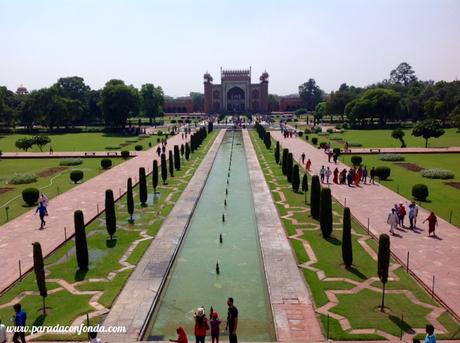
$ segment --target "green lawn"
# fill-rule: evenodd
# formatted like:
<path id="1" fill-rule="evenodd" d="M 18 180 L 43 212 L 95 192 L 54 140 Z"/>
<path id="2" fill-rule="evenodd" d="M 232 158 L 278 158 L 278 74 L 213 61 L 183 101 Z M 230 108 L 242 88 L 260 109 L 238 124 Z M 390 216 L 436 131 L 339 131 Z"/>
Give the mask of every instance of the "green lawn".
<path id="1" fill-rule="evenodd" d="M 286 209 L 280 202 L 276 204 L 280 216 L 285 216 L 290 210 L 295 212 L 292 217 L 298 221 L 300 225 L 296 225 L 288 218 L 281 218 L 288 236 L 293 236 L 298 228 L 303 230 L 302 238 L 309 243 L 318 261 L 311 266 L 324 271 L 326 279 L 319 279 L 318 274 L 310 269 L 302 269 L 306 280 L 313 296 L 314 303 L 317 308 L 321 307 L 329 302 L 325 292 L 329 290 L 348 290 L 354 287 L 352 283 L 346 280 L 362 282 L 376 276 L 376 262 L 357 240 L 363 236 L 366 243 L 375 253 L 378 245 L 371 237 L 366 235 L 365 229 L 353 220 L 352 225 L 354 233 L 352 237 L 353 251 L 353 267 L 349 269 L 344 268 L 341 255 L 342 217 L 343 209 L 337 202 L 333 201 L 333 213 L 334 231 L 330 239 L 323 239 L 319 230 L 319 222 L 309 217 L 309 206 L 305 205 L 303 192 L 294 193 L 291 186 L 281 172 L 281 167 L 274 162 L 274 148 L 267 150 L 255 131 L 251 131 L 251 137 L 266 179 L 275 201 L 281 201 L 280 196 L 273 190 L 280 189 L 283 193 L 290 208 Z M 372 328 L 379 329 L 399 337 L 401 330 L 409 331 L 411 327 L 423 328 L 426 323 L 426 308 L 410 303 L 407 297 L 403 294 L 393 294 L 387 297 L 387 313 L 382 313 L 376 309 L 381 300 L 381 293 L 365 289 L 356 294 L 348 295 L 338 295 L 339 303 L 330 310 L 347 318 L 351 324 L 353 328 Z M 420 285 L 402 269 L 398 268 L 394 273 L 396 277 L 387 283 L 387 289 L 400 290 L 409 290 L 422 302 L 433 305 L 437 305 Z M 343 330 L 337 320 L 329 318 L 329 338 L 337 340 L 385 339 L 375 334 L 354 334 Z M 452 319 L 451 315 L 446 314 L 441 316 L 439 320 L 448 332 L 442 338 L 460 338 L 460 325 Z M 290 242 L 299 263 L 306 263 L 309 259 L 302 243 L 291 237 Z M 325 332 L 327 329 L 327 316 L 321 315 L 320 319 Z M 381 281 L 375 281 L 372 285 L 381 289 Z M 345 278 L 345 282 L 327 278 Z M 397 320 L 404 313 L 404 321 Z M 307 198 L 309 202 L 309 192 Z"/>
<path id="2" fill-rule="evenodd" d="M 460 228 L 460 205 L 459 201 L 460 195 L 460 189 L 455 188 L 445 184 L 448 182 L 460 182 L 460 166 L 459 162 L 460 154 L 404 154 L 405 158 L 404 163 L 412 163 L 426 169 L 433 168 L 442 168 L 452 170 L 455 174 L 455 179 L 445 180 L 423 178 L 420 172 L 410 171 L 394 162 L 380 161 L 378 155 L 361 155 L 363 160 L 363 164 L 369 168 L 373 166 L 387 166 L 391 168 L 390 180 L 380 182 L 387 187 L 399 193 L 408 199 L 412 199 L 411 191 L 414 184 L 422 183 L 427 185 L 429 189 L 429 194 L 428 201 L 419 203 L 423 207 L 432 210 L 439 216 L 449 221 L 450 216 L 454 225 Z M 345 163 L 350 164 L 350 156 L 341 156 Z"/>
<path id="3" fill-rule="evenodd" d="M 134 150 L 135 145 L 139 144 L 144 146 L 144 150 L 148 148 L 148 144 L 150 141 L 153 145 L 157 144 L 157 137 L 153 136 L 146 138 L 135 136 L 131 136 L 120 134 L 114 134 L 97 132 L 95 133 L 78 133 L 52 134 L 47 135 L 51 138 L 51 145 L 54 151 L 107 151 L 106 147 L 111 146 L 119 146 L 118 150 Z M 15 146 L 15 143 L 18 139 L 31 137 L 31 135 L 19 134 L 0 134 L 0 150 L 3 152 L 15 152 L 19 151 L 24 152 Z M 38 152 L 41 151 L 35 145 L 32 149 L 27 150 L 30 152 Z M 43 148 L 43 151 L 49 151 L 49 144 Z M 136 143 L 132 141 L 137 140 Z"/>
<path id="4" fill-rule="evenodd" d="M 346 130 L 342 133 L 334 133 L 321 135 L 315 134 L 308 134 L 310 143 L 313 137 L 318 137 L 318 142 L 326 142 L 330 143 L 332 147 L 336 147 L 343 148 L 346 140 L 349 143 L 359 143 L 366 148 L 400 147 L 400 141 L 391 137 L 392 130 Z M 445 129 L 445 134 L 438 138 L 433 138 L 429 140 L 428 147 L 445 147 L 460 146 L 460 134 L 456 129 L 452 128 L 450 129 Z M 415 137 L 411 135 L 412 129 L 405 129 L 405 141 L 408 147 L 425 147 L 425 140 L 421 137 Z M 334 138 L 338 138 L 340 140 L 334 140 Z"/>
<path id="5" fill-rule="evenodd" d="M 6 222 L 6 212 L 5 208 L 9 206 L 8 216 L 10 220 L 31 209 L 26 206 L 22 198 L 22 190 L 29 187 L 39 188 L 50 199 L 76 186 L 69 178 L 71 170 L 78 169 L 84 172 L 84 181 L 88 180 L 104 171 L 100 166 L 101 158 L 83 158 L 83 164 L 69 167 L 60 167 L 60 158 L 48 159 L 4 159 L 0 160 L 0 226 Z M 15 185 L 8 183 L 12 176 L 17 173 L 32 173 L 39 176 L 37 181 L 29 184 Z M 113 167 L 125 161 L 120 158 L 112 158 Z M 61 168 L 52 170 L 51 168 Z"/>
<path id="6" fill-rule="evenodd" d="M 147 178 L 148 182 L 149 198 L 148 207 L 142 207 L 139 200 L 138 187 L 134 187 L 134 199 L 135 203 L 134 224 L 128 222 L 129 217 L 126 206 L 126 196 L 122 197 L 116 204 L 117 224 L 117 230 L 113 241 L 109 241 L 105 226 L 105 218 L 103 214 L 86 227 L 90 264 L 89 271 L 85 273 L 78 272 L 75 256 L 75 247 L 73 238 L 68 241 L 52 255 L 45 259 L 45 266 L 48 273 L 46 278 L 63 279 L 70 283 L 81 282 L 75 287 L 80 291 L 99 291 L 104 292 L 98 302 L 106 307 L 110 308 L 133 270 L 129 269 L 118 273 L 112 279 L 108 279 L 109 274 L 116 272 L 124 266 L 119 263 L 121 257 L 126 254 L 134 241 L 144 238 L 143 232 L 149 236 L 154 237 L 174 205 L 165 199 L 173 192 L 171 199 L 177 199 L 184 190 L 202 160 L 208 151 L 217 135 L 215 130 L 203 143 L 201 148 L 194 153 L 189 161 L 181 160 L 181 171 L 175 171 L 175 177 L 168 177 L 167 185 L 160 184 L 157 189 L 160 194 L 153 198 L 153 190 L 151 184 L 151 177 Z M 64 291 L 48 294 L 47 302 L 49 308 L 46 317 L 41 314 L 41 299 L 35 295 L 27 295 L 21 301 L 23 308 L 28 312 L 28 324 L 36 323 L 43 325 L 69 325 L 78 315 L 93 311 L 88 302 L 92 295 L 74 295 Z M 35 275 L 31 272 L 23 280 L 0 297 L 0 318 L 5 319 L 10 318 L 12 314 L 11 306 L 1 307 L 25 291 L 37 291 Z M 133 265 L 137 264 L 153 240 L 149 239 L 140 242 L 129 255 L 126 261 Z M 86 334 L 81 337 L 74 335 L 66 336 L 49 334 L 38 340 L 87 340 Z M 55 289 L 60 285 L 56 283 L 47 283 L 48 290 Z"/>

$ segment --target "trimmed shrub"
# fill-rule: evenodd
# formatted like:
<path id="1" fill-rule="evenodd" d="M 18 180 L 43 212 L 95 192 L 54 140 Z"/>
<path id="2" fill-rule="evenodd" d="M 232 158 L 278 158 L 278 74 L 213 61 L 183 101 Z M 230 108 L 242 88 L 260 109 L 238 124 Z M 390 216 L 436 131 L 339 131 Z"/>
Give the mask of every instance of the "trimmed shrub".
<path id="1" fill-rule="evenodd" d="M 127 183 L 127 194 L 126 198 L 127 202 L 127 209 L 130 216 L 130 218 L 129 222 L 132 223 L 133 223 L 133 216 L 132 218 L 134 211 L 134 201 L 133 194 L 132 179 L 130 178 L 128 178 Z"/>
<path id="2" fill-rule="evenodd" d="M 140 166 L 139 171 L 139 196 L 141 204 L 145 208 L 146 204 L 148 196 L 147 185 L 145 168 Z"/>
<path id="3" fill-rule="evenodd" d="M 75 240 L 75 245 L 77 264 L 80 270 L 88 270 L 89 261 L 89 257 L 87 243 L 83 212 L 80 209 L 74 212 Z"/>
<path id="4" fill-rule="evenodd" d="M 141 145 L 136 145 L 135 148 L 136 151 L 142 151 L 143 150 L 143 146 Z"/>
<path id="5" fill-rule="evenodd" d="M 82 180 L 84 175 L 83 171 L 79 170 L 72 170 L 69 176 L 70 178 L 75 184 Z"/>
<path id="6" fill-rule="evenodd" d="M 280 145 L 279 141 L 276 141 L 276 145 L 274 154 L 275 158 L 276 164 L 279 164 L 280 158 Z"/>
<path id="7" fill-rule="evenodd" d="M 288 153 L 289 153 L 288 149 L 284 148 L 283 150 L 282 157 L 282 171 L 283 175 L 287 175 L 287 165 Z"/>
<path id="8" fill-rule="evenodd" d="M 348 145 L 350 147 L 362 147 L 362 144 L 357 142 L 349 142 Z"/>
<path id="9" fill-rule="evenodd" d="M 154 190 L 154 193 L 156 193 L 156 191 L 158 184 L 158 177 L 159 171 L 157 159 L 153 161 L 152 176 L 152 186 Z"/>
<path id="10" fill-rule="evenodd" d="M 286 171 L 287 181 L 290 183 L 292 183 L 292 179 L 293 163 L 293 157 L 292 153 L 288 153 L 287 158 L 287 164 Z"/>
<path id="11" fill-rule="evenodd" d="M 111 189 L 107 189 L 105 193 L 105 212 L 106 228 L 111 240 L 113 239 L 113 235 L 115 234 L 116 230 L 116 219 L 115 206 L 113 192 Z"/>
<path id="12" fill-rule="evenodd" d="M 405 160 L 405 156 L 401 154 L 380 154 L 379 157 L 380 160 L 385 161 L 403 161 Z"/>
<path id="13" fill-rule="evenodd" d="M 163 184 L 166 184 L 167 176 L 168 176 L 167 167 L 166 156 L 163 152 L 161 155 L 161 165 L 160 163 L 161 169 L 161 175 L 163 182 Z M 186 149 L 186 153 L 187 154 L 187 151 Z M 188 142 L 187 145 L 188 147 Z M 186 155 L 186 157 L 188 156 Z"/>
<path id="14" fill-rule="evenodd" d="M 311 214 L 312 218 L 317 219 L 319 219 L 320 205 L 320 195 L 321 189 L 319 177 L 318 175 L 313 175 L 315 176 L 312 176 L 311 186 L 310 199 L 310 206 Z"/>
<path id="15" fill-rule="evenodd" d="M 381 180 L 387 180 L 391 173 L 391 169 L 388 167 L 384 166 L 380 166 L 375 168 L 375 175 Z"/>
<path id="16" fill-rule="evenodd" d="M 303 136 L 303 132 L 301 131 L 299 131 L 297 132 L 299 137 L 302 137 Z"/>
<path id="17" fill-rule="evenodd" d="M 423 177 L 433 179 L 451 179 L 455 178 L 455 174 L 451 171 L 446 169 L 438 168 L 434 168 L 432 169 L 428 169 L 421 171 L 422 178 Z"/>
<path id="18" fill-rule="evenodd" d="M 109 145 L 104 148 L 107 150 L 115 150 L 120 149 L 120 145 Z"/>
<path id="19" fill-rule="evenodd" d="M 178 172 L 180 169 L 180 156 L 179 147 L 180 146 L 176 145 L 174 147 L 173 157 L 174 155 L 174 167 Z"/>
<path id="20" fill-rule="evenodd" d="M 318 138 L 317 137 L 313 137 L 311 141 L 313 145 L 317 145 L 318 141 Z"/>
<path id="21" fill-rule="evenodd" d="M 83 163 L 83 160 L 80 158 L 63 158 L 65 159 L 61 159 L 59 164 L 62 166 L 72 166 L 79 165 Z"/>
<path id="22" fill-rule="evenodd" d="M 377 272 L 380 279 L 382 283 L 382 295 L 381 310 L 383 313 L 384 307 L 385 284 L 387 283 L 389 271 L 390 257 L 390 237 L 386 234 L 381 234 L 379 237 L 378 255 L 377 266 Z"/>
<path id="23" fill-rule="evenodd" d="M 343 222 L 342 245 L 342 257 L 344 265 L 348 268 L 352 266 L 353 260 L 352 244 L 351 225 L 351 213 L 349 208 L 345 206 L 343 216 Z"/>
<path id="24" fill-rule="evenodd" d="M 362 157 L 361 156 L 357 156 L 353 155 L 355 156 L 351 156 L 351 161 L 353 165 L 353 166 L 357 166 L 361 165 L 362 161 Z"/>
<path id="25" fill-rule="evenodd" d="M 300 184 L 299 167 L 297 164 L 293 166 L 291 179 L 292 181 L 292 187 L 293 191 L 297 193 L 299 190 Z"/>
<path id="26" fill-rule="evenodd" d="M 28 206 L 32 206 L 36 204 L 39 198 L 39 190 L 36 188 L 27 188 L 22 191 L 22 197 L 24 201 Z"/>
<path id="27" fill-rule="evenodd" d="M 121 151 L 121 157 L 124 159 L 128 159 L 130 155 L 130 152 L 126 150 L 122 150 L 124 151 Z"/>
<path id="28" fill-rule="evenodd" d="M 308 141 L 309 140 L 309 136 L 307 135 L 305 135 L 305 140 Z"/>
<path id="29" fill-rule="evenodd" d="M 14 185 L 21 184 L 27 184 L 31 183 L 36 182 L 38 178 L 35 174 L 29 173 L 17 173 L 19 174 L 14 174 L 12 178 L 9 181 L 10 184 L 16 184 Z"/>
<path id="30" fill-rule="evenodd" d="M 321 188 L 320 205 L 320 227 L 322 234 L 323 238 L 329 238 L 332 232 L 333 226 L 332 207 L 331 188 Z"/>
<path id="31" fill-rule="evenodd" d="M 415 184 L 412 188 L 412 196 L 418 200 L 425 201 L 427 198 L 429 194 L 428 187 L 424 184 Z"/>
<path id="32" fill-rule="evenodd" d="M 105 158 L 101 160 L 100 164 L 103 169 L 108 169 L 112 167 L 112 160 L 107 158 Z"/>

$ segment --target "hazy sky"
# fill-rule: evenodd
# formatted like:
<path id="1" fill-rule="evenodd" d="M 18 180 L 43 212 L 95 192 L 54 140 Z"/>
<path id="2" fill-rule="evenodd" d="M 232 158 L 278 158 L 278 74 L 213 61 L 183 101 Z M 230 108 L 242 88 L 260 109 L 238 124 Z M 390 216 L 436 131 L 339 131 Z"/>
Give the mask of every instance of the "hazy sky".
<path id="1" fill-rule="evenodd" d="M 449 80 L 460 78 L 460 0 L 338 0 L 332 1 L 304 0 L 83 0 L 0 0 L 0 84 L 15 90 L 21 83 L 30 89 L 49 86 L 62 76 L 81 75 L 92 88 L 100 88 L 110 78 L 118 78 L 138 87 L 147 81 L 162 86 L 166 94 L 173 96 L 185 95 L 192 91 L 203 91 L 202 76 L 207 70 L 214 76 L 214 82 L 220 82 L 219 68 L 252 68 L 254 82 L 265 69 L 270 75 L 269 92 L 283 95 L 297 92 L 298 86 L 312 76 L 325 91 L 336 89 L 342 82 L 362 86 L 387 78 L 390 71 L 403 60 L 412 65 L 420 79 Z"/>

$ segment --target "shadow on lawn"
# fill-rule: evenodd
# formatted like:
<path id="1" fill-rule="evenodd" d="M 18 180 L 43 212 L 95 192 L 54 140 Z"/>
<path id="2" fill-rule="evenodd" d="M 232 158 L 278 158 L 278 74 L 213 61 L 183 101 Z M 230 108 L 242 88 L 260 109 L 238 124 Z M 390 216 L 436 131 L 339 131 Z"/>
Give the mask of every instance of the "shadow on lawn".
<path id="1" fill-rule="evenodd" d="M 107 239 L 106 242 L 106 246 L 107 248 L 111 248 L 115 247 L 117 243 L 117 239 L 115 238 L 111 238 L 113 239 Z"/>
<path id="2" fill-rule="evenodd" d="M 404 319 L 390 314 L 389 317 L 390 320 L 395 324 L 404 332 L 406 332 L 410 334 L 414 334 L 415 332 L 408 323 L 404 321 Z"/>
<path id="3" fill-rule="evenodd" d="M 360 273 L 359 269 L 355 268 L 356 267 L 352 266 L 348 268 L 346 268 L 346 269 L 359 278 L 365 280 L 363 279 L 367 279 L 367 276 L 361 272 Z"/>
<path id="4" fill-rule="evenodd" d="M 331 236 L 331 237 L 326 238 L 326 240 L 330 243 L 334 245 L 339 246 L 341 245 L 341 241 L 336 238 Z"/>

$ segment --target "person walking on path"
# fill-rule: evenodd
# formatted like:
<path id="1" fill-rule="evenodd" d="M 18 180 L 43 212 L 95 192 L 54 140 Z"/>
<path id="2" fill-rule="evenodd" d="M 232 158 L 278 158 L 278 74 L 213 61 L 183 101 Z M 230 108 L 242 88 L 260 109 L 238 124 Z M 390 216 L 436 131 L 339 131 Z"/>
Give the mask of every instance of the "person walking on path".
<path id="1" fill-rule="evenodd" d="M 47 208 L 42 204 L 44 203 L 40 202 L 39 205 L 36 210 L 35 214 L 35 216 L 37 212 L 39 213 L 40 221 L 41 221 L 40 228 L 41 229 L 43 229 L 45 227 L 46 223 L 44 219 L 44 217 L 48 215 Z"/>
<path id="2" fill-rule="evenodd" d="M 19 338 L 22 343 L 26 343 L 25 336 L 25 328 L 26 324 L 27 316 L 26 312 L 22 310 L 21 306 L 22 305 L 18 303 L 13 306 L 15 313 L 13 320 L 15 327 L 16 330 L 13 335 L 13 342 L 15 343 L 19 343 Z"/>
<path id="3" fill-rule="evenodd" d="M 344 168 L 340 173 L 340 184 L 346 184 L 347 170 Z"/>
<path id="4" fill-rule="evenodd" d="M 399 223 L 402 229 L 403 227 L 404 229 L 404 220 L 406 213 L 407 215 L 405 207 L 400 201 L 399 208 L 399 214 L 398 212 L 399 219 Z"/>
<path id="5" fill-rule="evenodd" d="M 387 220 L 387 224 L 391 225 L 390 226 L 390 230 L 389 230 L 391 235 L 394 235 L 394 229 L 396 229 L 399 221 L 398 217 L 394 208 L 392 208 L 391 211 L 388 216 Z"/>
<path id="6" fill-rule="evenodd" d="M 370 184 L 372 181 L 372 184 L 375 184 L 375 167 L 372 167 L 370 171 Z"/>
<path id="7" fill-rule="evenodd" d="M 324 183 L 325 173 L 326 175 L 326 170 L 324 166 L 325 165 L 323 165 L 320 170 L 320 177 L 321 183 Z"/>
<path id="8" fill-rule="evenodd" d="M 214 311 L 212 314 L 212 317 L 210 321 L 211 331 L 212 343 L 219 343 L 220 331 L 220 327 L 221 321 L 219 318 L 218 312 Z"/>
<path id="9" fill-rule="evenodd" d="M 417 220 L 419 208 L 415 201 L 413 200 L 412 202 L 415 206 L 415 216 L 413 220 L 414 220 L 414 227 L 417 228 Z"/>
<path id="10" fill-rule="evenodd" d="M 306 163 L 306 167 L 307 171 L 311 171 L 311 161 L 309 158 Z"/>
<path id="11" fill-rule="evenodd" d="M 359 184 L 362 179 L 362 177 L 363 171 L 361 166 L 359 166 L 356 172 L 356 177 L 355 179 L 356 183 L 355 181 L 357 188 L 359 185 Z"/>
<path id="12" fill-rule="evenodd" d="M 338 155 L 338 153 L 334 153 L 333 156 L 333 160 L 336 165 L 337 163 L 339 153 Z"/>
<path id="13" fill-rule="evenodd" d="M 160 146 L 158 146 L 156 150 L 158 156 L 159 158 L 161 154 L 161 150 L 162 150 Z"/>
<path id="14" fill-rule="evenodd" d="M 208 321 L 205 314 L 204 309 L 205 308 L 199 307 L 195 313 L 194 316 L 195 324 L 194 331 L 196 342 L 197 343 L 204 343 L 207 331 L 209 328 Z"/>
<path id="15" fill-rule="evenodd" d="M 408 215 L 410 223 L 410 227 L 408 227 L 412 230 L 415 230 L 414 219 L 415 221 L 417 210 L 417 206 L 415 203 L 415 201 L 411 201 L 413 202 L 409 205 L 409 210 Z"/>
<path id="16" fill-rule="evenodd" d="M 337 167 L 334 169 L 333 176 L 334 174 L 333 179 L 333 183 L 338 184 L 339 182 L 338 178 L 339 176 L 339 171 Z"/>
<path id="17" fill-rule="evenodd" d="M 47 208 L 48 206 L 49 201 L 47 197 L 44 193 L 41 193 L 41 197 L 40 201 L 43 205 L 43 206 Z"/>
<path id="18" fill-rule="evenodd" d="M 331 160 L 332 156 L 333 156 L 333 152 L 330 150 L 329 149 L 327 154 L 328 156 L 328 161 L 330 164 Z"/>
<path id="19" fill-rule="evenodd" d="M 366 166 L 364 166 L 364 168 L 362 172 L 363 172 L 362 175 L 362 180 L 364 184 L 366 184 L 368 175 L 368 171 Z"/>
<path id="20" fill-rule="evenodd" d="M 305 157 L 306 157 L 305 153 L 302 153 L 301 157 L 302 165 L 305 163 Z"/>
<path id="21" fill-rule="evenodd" d="M 49 153 L 51 155 L 53 155 L 53 149 L 51 145 L 50 144 Z"/>
<path id="22" fill-rule="evenodd" d="M 3 323 L 2 325 L 2 322 L 0 318 L 0 343 L 5 343 L 7 342 L 6 331 L 6 327 Z"/>
<path id="23" fill-rule="evenodd" d="M 435 228 L 438 224 L 437 218 L 433 211 L 432 213 L 431 211 L 430 216 L 426 218 L 423 223 L 426 223 L 424 222 L 428 221 L 429 230 L 428 232 L 428 236 L 431 237 L 433 233 L 434 238 L 436 236 L 435 232 Z"/>
<path id="24" fill-rule="evenodd" d="M 326 181 L 327 184 L 329 184 L 329 181 L 332 174 L 332 172 L 329 167 L 330 166 L 328 166 L 325 173 Z"/>
<path id="25" fill-rule="evenodd" d="M 188 343 L 188 339 L 185 331 L 183 327 L 179 326 L 176 330 L 177 335 L 178 335 L 177 339 L 171 339 L 168 341 L 172 342 L 183 343 Z"/>
<path id="26" fill-rule="evenodd" d="M 426 335 L 424 341 L 424 343 L 436 343 L 436 337 L 434 333 L 434 329 L 433 325 L 429 324 L 427 325 L 426 326 Z"/>
<path id="27" fill-rule="evenodd" d="M 226 330 L 228 330 L 229 334 L 229 343 L 236 343 L 238 342 L 237 338 L 238 316 L 238 310 L 234 305 L 234 301 L 232 297 L 229 297 L 227 301 L 228 309 L 227 321 Z"/>
<path id="28" fill-rule="evenodd" d="M 352 185 L 354 177 L 354 170 L 351 168 L 350 168 L 347 175 L 347 182 L 349 187 L 352 187 Z"/>

